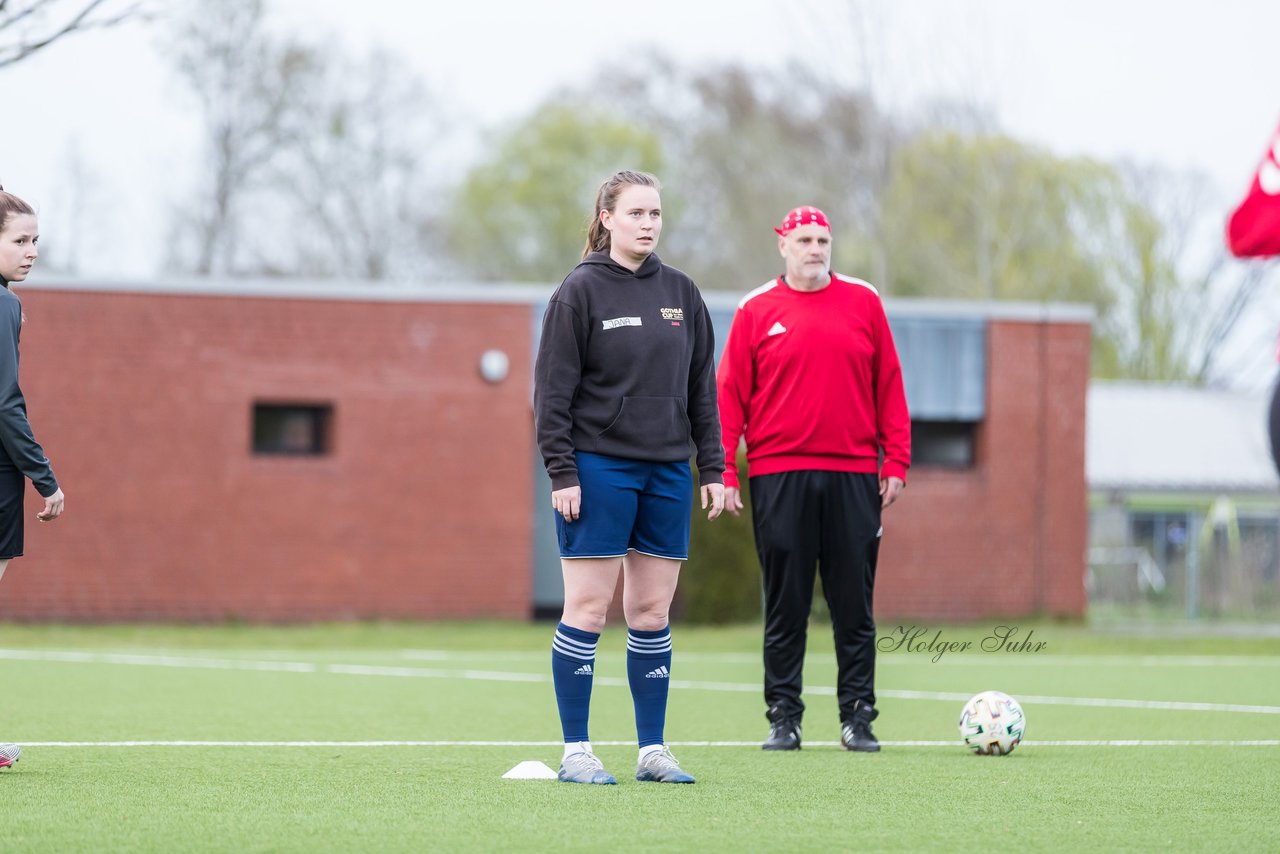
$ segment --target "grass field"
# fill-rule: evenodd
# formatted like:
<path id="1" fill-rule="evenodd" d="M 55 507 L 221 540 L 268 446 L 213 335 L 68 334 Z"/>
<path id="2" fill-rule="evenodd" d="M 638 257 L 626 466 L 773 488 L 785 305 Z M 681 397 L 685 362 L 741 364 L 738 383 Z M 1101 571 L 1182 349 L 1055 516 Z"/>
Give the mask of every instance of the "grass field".
<path id="1" fill-rule="evenodd" d="M 696 786 L 635 783 L 634 731 L 624 663 L 625 632 L 611 626 L 601 641 L 592 714 L 592 742 L 620 785 L 591 787 L 501 777 L 522 759 L 559 765 L 559 733 L 548 670 L 550 625 L 467 624 L 343 625 L 300 628 L 32 627 L 0 625 L 0 740 L 24 744 L 23 761 L 0 775 L 0 850 L 19 852 L 124 851 L 509 851 L 658 850 L 713 852 L 941 850 L 1280 850 L 1280 638 L 1206 637 L 1167 631 L 1151 637 L 1048 624 L 1022 627 L 1011 640 L 1046 644 L 1037 651 L 983 651 L 994 626 L 927 627 L 908 645 L 894 624 L 881 626 L 879 755 L 850 754 L 839 748 L 829 633 L 816 625 L 811 636 L 804 751 L 764 754 L 758 628 L 698 629 L 678 626 L 667 737 Z M 961 746 L 955 725 L 965 697 L 989 687 L 1013 694 L 1027 710 L 1027 740 L 1009 757 L 975 757 Z M 971 645 L 937 655 L 937 632 L 943 642 Z"/>

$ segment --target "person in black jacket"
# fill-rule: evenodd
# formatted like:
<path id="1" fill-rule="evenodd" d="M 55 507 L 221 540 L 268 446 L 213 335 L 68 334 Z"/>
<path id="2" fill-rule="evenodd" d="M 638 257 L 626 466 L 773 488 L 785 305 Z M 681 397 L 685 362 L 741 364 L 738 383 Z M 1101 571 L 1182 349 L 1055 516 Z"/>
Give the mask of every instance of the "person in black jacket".
<path id="1" fill-rule="evenodd" d="M 64 496 L 41 446 L 35 441 L 27 416 L 25 400 L 18 384 L 18 345 L 23 316 L 21 306 L 9 283 L 24 281 L 37 257 L 38 226 L 34 211 L 27 203 L 0 187 L 0 349 L 0 579 L 10 559 L 23 555 L 24 523 L 23 515 L 25 479 L 30 479 L 44 500 L 44 507 L 36 514 L 39 521 L 53 521 L 63 513 Z M 0 743 L 0 768 L 8 767 L 18 760 L 22 750 L 18 745 Z"/>
<path id="2" fill-rule="evenodd" d="M 654 252 L 662 229 L 659 181 L 645 172 L 621 171 L 600 186 L 582 260 L 552 295 L 545 314 L 535 370 L 534 402 L 538 443 L 550 478 L 565 589 L 564 611 L 553 641 L 552 672 L 566 749 L 558 777 L 566 782 L 615 784 L 591 749 L 587 724 L 597 645 L 621 570 L 623 577 L 623 610 L 628 626 L 627 664 L 640 749 L 636 780 L 679 783 L 694 783 L 665 746 L 664 729 L 671 660 L 669 613 L 681 564 L 687 557 L 693 494 L 689 456 L 696 451 L 702 506 L 714 520 L 722 512 L 724 460 L 716 399 L 713 328 L 699 291 L 687 275 L 662 263 Z"/>

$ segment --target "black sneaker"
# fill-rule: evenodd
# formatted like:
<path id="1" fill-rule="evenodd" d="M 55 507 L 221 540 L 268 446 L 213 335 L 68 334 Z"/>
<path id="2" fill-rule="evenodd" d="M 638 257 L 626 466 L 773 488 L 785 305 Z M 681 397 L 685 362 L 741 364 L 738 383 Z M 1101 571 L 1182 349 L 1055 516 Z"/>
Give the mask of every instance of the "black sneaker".
<path id="1" fill-rule="evenodd" d="M 879 752 L 881 748 L 879 743 L 871 731 L 871 723 L 878 715 L 878 711 L 859 702 L 859 706 L 852 717 L 842 722 L 842 733 L 841 742 L 844 748 L 851 751 L 864 752 Z"/>
<path id="2" fill-rule="evenodd" d="M 767 716 L 771 722 L 771 731 L 768 739 L 761 746 L 763 750 L 801 750 L 801 726 L 799 721 L 783 716 L 776 706 L 767 712 Z"/>

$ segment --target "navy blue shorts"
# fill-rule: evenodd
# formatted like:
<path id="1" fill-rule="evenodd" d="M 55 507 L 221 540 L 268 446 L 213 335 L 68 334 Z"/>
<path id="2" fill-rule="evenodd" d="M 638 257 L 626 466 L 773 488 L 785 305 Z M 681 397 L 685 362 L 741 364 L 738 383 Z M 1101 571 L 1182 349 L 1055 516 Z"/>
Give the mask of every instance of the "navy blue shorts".
<path id="1" fill-rule="evenodd" d="M 576 521 L 566 522 L 560 514 L 555 515 L 561 558 L 588 558 L 621 557 L 632 549 L 643 554 L 683 561 L 687 560 L 693 499 L 691 467 L 688 461 L 658 463 L 625 459 L 584 452 L 575 452 L 582 495 L 580 515 Z"/>
<path id="2" fill-rule="evenodd" d="M 0 451 L 0 482 L 0 560 L 22 556 L 24 547 L 24 500 L 26 481 L 23 475 L 12 463 L 3 450 Z"/>

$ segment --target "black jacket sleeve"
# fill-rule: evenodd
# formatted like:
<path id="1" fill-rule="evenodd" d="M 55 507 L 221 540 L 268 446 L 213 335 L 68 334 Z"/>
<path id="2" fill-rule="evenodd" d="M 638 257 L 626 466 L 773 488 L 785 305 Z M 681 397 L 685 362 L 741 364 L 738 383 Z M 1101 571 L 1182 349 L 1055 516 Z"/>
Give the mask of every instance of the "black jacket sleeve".
<path id="1" fill-rule="evenodd" d="M 694 349 L 690 365 L 687 407 L 695 446 L 700 485 L 723 482 L 725 456 L 718 410 L 714 355 L 715 351 L 714 331 L 706 305 L 699 298 L 695 323 Z"/>
<path id="2" fill-rule="evenodd" d="M 535 365 L 534 406 L 537 442 L 554 490 L 579 485 L 571 431 L 573 426 L 571 407 L 581 379 L 586 342 L 583 322 L 573 307 L 552 297 L 544 315 L 542 333 Z"/>
<path id="3" fill-rule="evenodd" d="M 0 294 L 0 445 L 20 471 L 31 480 L 40 494 L 47 497 L 57 492 L 59 486 L 44 451 L 34 438 L 27 416 L 25 400 L 18 384 L 19 355 L 18 348 L 22 312 L 18 299 L 7 291 Z"/>

